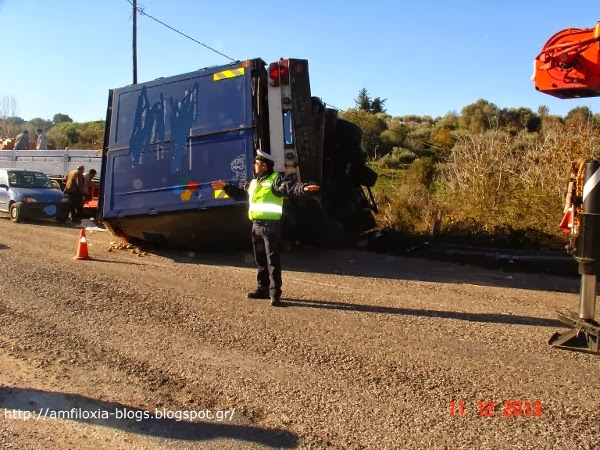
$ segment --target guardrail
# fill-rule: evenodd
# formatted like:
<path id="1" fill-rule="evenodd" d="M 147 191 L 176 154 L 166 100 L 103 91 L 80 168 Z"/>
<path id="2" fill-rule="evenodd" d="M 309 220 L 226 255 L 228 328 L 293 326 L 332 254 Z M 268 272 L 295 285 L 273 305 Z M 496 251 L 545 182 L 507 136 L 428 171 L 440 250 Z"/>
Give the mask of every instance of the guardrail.
<path id="1" fill-rule="evenodd" d="M 86 170 L 95 169 L 99 176 L 101 167 L 102 155 L 101 150 L 83 150 L 72 149 L 68 150 L 4 150 L 0 151 L 0 168 L 20 168 L 40 171 L 52 176 L 64 176 L 82 164 Z"/>

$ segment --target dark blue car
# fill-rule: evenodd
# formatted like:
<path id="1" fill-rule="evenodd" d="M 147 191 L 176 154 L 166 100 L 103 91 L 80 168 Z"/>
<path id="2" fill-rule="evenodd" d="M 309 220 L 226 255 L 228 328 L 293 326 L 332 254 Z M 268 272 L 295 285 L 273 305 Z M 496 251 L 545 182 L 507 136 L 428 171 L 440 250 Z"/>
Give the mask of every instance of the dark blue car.
<path id="1" fill-rule="evenodd" d="M 0 169 L 0 213 L 9 213 L 12 222 L 21 222 L 27 219 L 55 218 L 59 223 L 68 220 L 70 210 L 68 197 L 42 172 L 23 169 Z"/>

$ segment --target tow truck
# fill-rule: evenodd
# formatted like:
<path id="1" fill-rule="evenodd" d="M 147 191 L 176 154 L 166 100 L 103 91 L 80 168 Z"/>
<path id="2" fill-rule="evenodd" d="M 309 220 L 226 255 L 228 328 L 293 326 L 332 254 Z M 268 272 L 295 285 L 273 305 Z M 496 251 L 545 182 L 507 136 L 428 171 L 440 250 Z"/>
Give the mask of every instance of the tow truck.
<path id="1" fill-rule="evenodd" d="M 567 251 L 576 259 L 581 278 L 579 305 L 579 312 L 558 312 L 559 319 L 570 327 L 569 331 L 553 334 L 548 343 L 556 348 L 600 354 L 600 325 L 596 318 L 597 277 L 600 271 L 600 161 L 596 159 L 587 159 L 571 163 L 571 174 L 567 190 L 566 212 L 561 225 L 571 233 Z M 568 28 L 556 33 L 547 41 L 542 50 L 535 59 L 533 80 L 537 91 L 563 99 L 583 98 L 600 96 L 600 21 L 592 28 Z"/>

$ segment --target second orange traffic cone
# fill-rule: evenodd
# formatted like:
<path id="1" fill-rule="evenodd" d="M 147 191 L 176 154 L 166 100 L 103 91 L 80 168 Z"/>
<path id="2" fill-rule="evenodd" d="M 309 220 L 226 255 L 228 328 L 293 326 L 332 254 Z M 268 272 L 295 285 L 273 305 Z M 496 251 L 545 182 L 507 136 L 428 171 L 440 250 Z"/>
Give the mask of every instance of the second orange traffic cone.
<path id="1" fill-rule="evenodd" d="M 565 213 L 561 222 L 559 226 L 562 230 L 562 231 L 566 233 L 570 233 L 572 231 L 573 225 L 573 215 L 572 208 L 569 208 L 567 212 Z"/>
<path id="2" fill-rule="evenodd" d="M 92 259 L 89 254 L 88 252 L 88 248 L 86 236 L 85 231 L 86 230 L 82 229 L 80 235 L 80 237 L 76 256 L 72 259 L 81 260 L 87 260 Z"/>

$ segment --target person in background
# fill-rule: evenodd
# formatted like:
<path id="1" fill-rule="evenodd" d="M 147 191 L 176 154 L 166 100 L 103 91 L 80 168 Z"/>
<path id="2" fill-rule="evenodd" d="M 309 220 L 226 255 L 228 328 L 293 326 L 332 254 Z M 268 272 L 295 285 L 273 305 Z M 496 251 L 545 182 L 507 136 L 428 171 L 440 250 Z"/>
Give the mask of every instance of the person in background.
<path id="1" fill-rule="evenodd" d="M 73 223 L 80 223 L 83 215 L 83 207 L 84 185 L 84 179 L 83 175 L 84 171 L 84 166 L 79 166 L 68 174 L 64 193 L 65 192 L 68 196 L 70 201 L 71 219 Z"/>
<path id="2" fill-rule="evenodd" d="M 224 190 L 227 195 L 236 200 L 249 200 L 249 218 L 252 222 L 252 238 L 255 260 L 258 266 L 257 283 L 257 289 L 246 296 L 251 299 L 271 299 L 271 306 L 281 306 L 281 288 L 282 284 L 279 242 L 281 235 L 281 229 L 280 220 L 282 216 L 284 197 L 298 197 L 308 195 L 319 191 L 320 187 L 313 184 L 295 183 L 285 179 L 283 174 L 274 172 L 274 157 L 258 149 L 254 164 L 255 177 L 251 182 L 247 191 L 226 183 L 222 179 L 211 183 L 214 190 Z"/>
<path id="3" fill-rule="evenodd" d="M 93 180 L 97 173 L 98 172 L 94 169 L 90 169 L 88 172 L 84 173 L 83 177 L 84 181 L 84 200 L 88 200 L 92 198 L 92 192 Z"/>
<path id="4" fill-rule="evenodd" d="M 46 133 L 40 128 L 37 129 L 38 136 L 36 148 L 38 150 L 47 150 L 47 140 Z"/>
<path id="5" fill-rule="evenodd" d="M 29 141 L 29 134 L 27 130 L 25 130 L 16 137 L 15 146 L 14 145 L 15 150 L 26 150 L 28 149 Z"/>

